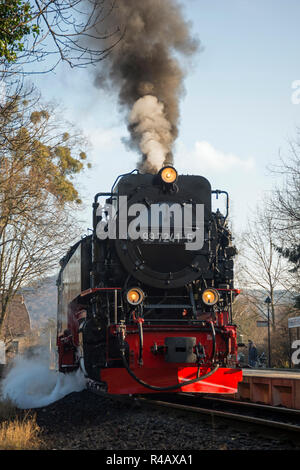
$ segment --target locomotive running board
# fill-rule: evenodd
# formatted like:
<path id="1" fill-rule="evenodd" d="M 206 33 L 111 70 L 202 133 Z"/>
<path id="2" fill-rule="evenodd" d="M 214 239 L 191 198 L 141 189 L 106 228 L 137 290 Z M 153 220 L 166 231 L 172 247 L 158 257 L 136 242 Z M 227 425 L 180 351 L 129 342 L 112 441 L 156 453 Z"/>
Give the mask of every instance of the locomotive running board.
<path id="1" fill-rule="evenodd" d="M 194 379 L 197 373 L 197 367 L 181 367 L 171 368 L 167 366 L 166 368 L 154 369 L 147 369 L 144 367 L 134 371 L 141 380 L 153 385 L 163 387 L 174 385 L 182 382 L 182 387 L 178 388 L 175 392 L 185 392 L 219 394 L 235 394 L 238 388 L 238 384 L 242 379 L 242 369 L 220 368 L 212 375 L 206 379 L 192 384 L 184 386 L 184 382 Z M 136 382 L 128 373 L 125 368 L 108 368 L 101 370 L 101 377 L 107 385 L 107 390 L 108 394 L 141 394 L 158 393 L 147 388 Z"/>

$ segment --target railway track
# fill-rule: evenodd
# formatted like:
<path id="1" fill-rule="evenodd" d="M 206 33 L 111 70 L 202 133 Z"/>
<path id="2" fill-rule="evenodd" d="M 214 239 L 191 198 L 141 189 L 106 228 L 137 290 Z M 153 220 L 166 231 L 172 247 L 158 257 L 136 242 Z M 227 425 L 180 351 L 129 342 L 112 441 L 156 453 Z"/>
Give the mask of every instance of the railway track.
<path id="1" fill-rule="evenodd" d="M 118 395 L 110 395 L 112 399 L 130 404 L 134 401 L 142 406 L 152 406 L 186 412 L 223 420 L 231 421 L 232 424 L 242 424 L 251 426 L 264 431 L 278 432 L 287 435 L 300 442 L 300 410 L 261 404 L 224 398 L 217 396 L 200 396 L 197 394 L 183 392 L 174 394 L 156 394 L 128 396 Z M 105 397 L 106 393 L 92 388 L 92 391 Z"/>
<path id="2" fill-rule="evenodd" d="M 201 397 L 185 393 L 180 394 L 153 396 L 141 396 L 136 399 L 142 404 L 174 409 L 181 411 L 193 413 L 238 422 L 242 422 L 257 426 L 271 429 L 292 434 L 300 438 L 300 411 L 291 409 L 238 401 L 212 397 Z"/>

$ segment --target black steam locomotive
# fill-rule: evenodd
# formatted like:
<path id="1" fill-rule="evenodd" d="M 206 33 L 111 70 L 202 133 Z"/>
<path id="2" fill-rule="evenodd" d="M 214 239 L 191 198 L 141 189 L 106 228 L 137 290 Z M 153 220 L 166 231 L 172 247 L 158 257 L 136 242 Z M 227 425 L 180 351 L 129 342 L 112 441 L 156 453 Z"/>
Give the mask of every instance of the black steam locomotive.
<path id="1" fill-rule="evenodd" d="M 239 292 L 233 285 L 233 259 L 236 253 L 227 223 L 228 211 L 228 193 L 218 190 L 212 191 L 210 184 L 204 177 L 179 175 L 174 168 L 167 166 L 156 175 L 141 174 L 137 171 L 118 177 L 110 193 L 96 193 L 93 206 L 93 233 L 75 244 L 62 260 L 58 281 L 58 335 L 57 340 L 60 372 L 70 372 L 81 367 L 91 387 L 100 388 L 115 394 L 135 394 L 166 391 L 189 391 L 205 393 L 234 393 L 243 375 L 237 365 L 237 350 L 236 327 L 232 323 L 232 302 Z M 212 212 L 212 196 L 224 195 L 226 199 L 226 213 Z"/>

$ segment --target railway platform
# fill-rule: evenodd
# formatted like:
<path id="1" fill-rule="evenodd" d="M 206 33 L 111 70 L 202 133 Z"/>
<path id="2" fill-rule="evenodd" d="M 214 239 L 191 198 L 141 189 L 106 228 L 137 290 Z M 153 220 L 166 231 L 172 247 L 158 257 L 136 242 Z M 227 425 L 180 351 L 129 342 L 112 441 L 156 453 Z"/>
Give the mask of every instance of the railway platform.
<path id="1" fill-rule="evenodd" d="M 243 371 L 243 381 L 239 383 L 238 391 L 235 397 L 240 400 L 246 400 L 255 403 L 260 403 L 275 406 L 280 406 L 300 410 L 300 370 L 291 369 L 287 370 L 279 369 L 249 369 L 245 368 Z"/>

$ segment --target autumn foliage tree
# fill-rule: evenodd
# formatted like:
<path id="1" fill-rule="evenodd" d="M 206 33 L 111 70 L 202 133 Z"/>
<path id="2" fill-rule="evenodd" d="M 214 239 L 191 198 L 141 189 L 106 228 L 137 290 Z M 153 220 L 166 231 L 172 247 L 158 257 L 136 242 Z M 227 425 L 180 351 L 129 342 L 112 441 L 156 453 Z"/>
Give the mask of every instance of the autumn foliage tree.
<path id="1" fill-rule="evenodd" d="M 110 31 L 102 29 L 102 22 L 108 17 L 115 6 L 116 0 L 7 0 L 0 2 L 0 72 L 16 74 L 16 69 L 10 67 L 13 65 L 26 66 L 26 73 L 32 73 L 32 68 L 29 64 L 47 59 L 47 70 L 53 70 L 59 62 L 65 61 L 72 67 L 83 66 L 97 62 L 105 58 L 109 52 L 122 38 L 123 34 L 118 26 L 112 26 Z M 40 66 L 33 71 L 42 71 Z"/>
<path id="2" fill-rule="evenodd" d="M 17 54 L 24 49 L 24 41 L 28 35 L 32 34 L 33 36 L 37 36 L 40 32 L 38 25 L 33 23 L 33 12 L 29 2 L 25 2 L 18 0 L 8 0 L 0 3 L 0 57 L 7 61 L 9 63 L 15 61 L 17 58 Z"/>
<path id="3" fill-rule="evenodd" d="M 55 267 L 57 268 L 59 257 L 76 235 L 76 224 L 72 218 L 72 209 L 81 202 L 74 178 L 88 166 L 82 136 L 71 127 L 62 122 L 57 116 L 52 105 L 44 106 L 36 93 L 32 91 L 22 96 L 18 94 L 8 98 L 0 113 L 0 333 L 6 314 L 8 304 L 16 293 L 23 285 L 41 278 Z"/>

